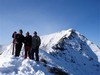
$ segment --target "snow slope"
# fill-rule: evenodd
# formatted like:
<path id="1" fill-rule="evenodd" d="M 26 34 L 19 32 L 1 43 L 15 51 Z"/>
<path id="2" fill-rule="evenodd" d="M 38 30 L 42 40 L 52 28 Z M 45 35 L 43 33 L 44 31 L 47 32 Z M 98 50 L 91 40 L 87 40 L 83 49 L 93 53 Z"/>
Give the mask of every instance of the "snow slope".
<path id="1" fill-rule="evenodd" d="M 47 62 L 46 63 L 45 66 L 43 62 L 36 63 L 35 61 L 29 59 L 25 59 L 25 61 L 22 56 L 24 55 L 23 50 L 22 48 L 21 56 L 19 58 L 15 58 L 15 57 L 11 55 L 12 48 L 12 44 L 8 45 L 7 48 L 2 50 L 2 47 L 1 50 L 4 51 L 0 57 L 0 74 L 3 75 L 52 75 L 56 74 L 59 70 L 64 72 L 66 73 L 61 74 L 59 74 L 63 72 L 59 72 L 57 75 L 91 75 L 100 75 L 100 48 L 98 47 L 81 34 L 75 30 L 73 29 L 69 29 L 67 30 L 63 30 L 63 31 L 48 35 L 42 36 L 41 35 L 42 44 L 41 42 L 39 57 L 40 55 L 40 60 L 43 59 Z M 54 69 L 50 69 L 53 68 L 54 66 Z M 58 70 L 56 69 L 57 67 L 58 69 Z M 2 59 L 3 58 L 5 59 Z"/>
<path id="2" fill-rule="evenodd" d="M 2 54 L 4 50 L 8 50 L 8 48 L 9 50 L 8 45 L 0 45 L 0 54 Z"/>
<path id="3" fill-rule="evenodd" d="M 37 62 L 33 60 L 28 59 L 30 58 L 25 59 L 22 57 L 22 53 L 20 57 L 17 57 L 17 58 L 12 55 L 11 56 L 11 52 L 12 44 L 8 46 L 11 47 L 10 49 L 3 52 L 1 56 L 0 54 L 0 62 L 1 60 L 0 65 L 0 75 L 53 75 L 55 74 L 49 71 L 53 68 L 56 68 L 62 70 L 62 72 L 63 72 L 67 73 L 63 75 L 68 75 L 67 71 L 66 71 L 62 68 L 53 63 L 54 57 L 46 52 L 42 50 L 40 50 L 40 55 L 39 53 L 40 59 L 42 59 L 46 60 L 47 63 L 45 63 L 41 61 L 42 62 Z M 56 59 L 55 61 L 57 62 L 59 60 Z M 3 58 L 5 59 L 2 59 Z"/>
<path id="4" fill-rule="evenodd" d="M 100 48 L 94 44 L 94 43 L 89 40 L 84 36 L 75 30 L 73 29 L 67 29 L 69 30 L 64 30 L 60 32 L 48 35 L 43 36 L 41 37 L 42 41 L 41 48 L 42 49 L 48 52 L 48 53 L 53 51 L 53 52 L 58 50 L 58 48 L 61 50 L 68 50 L 69 48 L 73 48 L 71 49 L 76 50 L 80 52 L 83 52 L 84 55 L 84 52 L 88 53 L 92 52 L 91 54 L 94 55 L 93 57 L 95 57 L 95 55 L 96 54 L 96 55 L 98 59 L 99 63 L 100 61 Z M 95 54 L 92 54 L 93 53 L 95 53 Z"/>
<path id="5" fill-rule="evenodd" d="M 0 75 L 43 75 L 47 74 L 50 75 L 47 71 L 46 73 L 46 68 L 40 63 L 41 64 L 37 64 L 35 61 L 27 59 L 24 60 L 22 57 L 18 58 L 13 57 L 15 56 L 9 56 L 8 58 L 8 56 L 3 59 L 1 58 L 3 58 L 1 55 L 0 59 L 1 63 L 0 61 Z"/>
<path id="6" fill-rule="evenodd" d="M 61 65 L 59 66 L 64 66 L 62 67 L 67 70 L 71 73 L 75 75 L 96 75 L 94 74 L 99 75 L 100 73 L 100 48 L 94 44 L 94 43 L 90 41 L 84 36 L 75 30 L 73 29 L 67 29 L 69 30 L 64 30 L 60 32 L 48 35 L 43 36 L 41 37 L 42 41 L 41 48 L 42 49 L 49 53 L 50 53 L 61 62 L 62 60 L 63 65 L 62 64 L 57 62 L 57 64 Z"/>
<path id="7" fill-rule="evenodd" d="M 48 75 L 52 75 L 48 72 L 49 71 L 45 69 L 47 69 L 42 63 L 38 63 L 35 61 L 28 59 L 30 58 L 24 59 L 23 57 L 24 53 L 24 49 L 22 47 L 22 50 L 20 54 L 20 57 L 17 57 L 17 58 L 12 55 L 12 51 L 13 45 L 12 42 L 10 45 L 6 46 L 1 46 L 1 51 L 3 51 L 2 55 L 0 55 L 0 75 L 43 75 L 47 74 Z"/>

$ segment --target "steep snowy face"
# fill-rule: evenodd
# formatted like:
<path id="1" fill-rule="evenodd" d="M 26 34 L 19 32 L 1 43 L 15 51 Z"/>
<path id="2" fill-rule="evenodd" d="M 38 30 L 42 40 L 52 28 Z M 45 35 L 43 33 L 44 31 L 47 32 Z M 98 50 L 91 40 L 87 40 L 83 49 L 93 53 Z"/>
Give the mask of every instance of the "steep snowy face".
<path id="1" fill-rule="evenodd" d="M 71 32 L 70 36 L 66 37 L 68 36 L 63 36 L 59 41 L 58 43 L 51 47 L 55 50 L 63 50 L 61 51 L 66 50 L 72 50 L 76 51 L 80 53 L 84 56 L 88 58 L 90 57 L 94 57 L 96 59 L 97 58 L 95 54 L 93 53 L 93 49 L 94 51 L 96 49 L 97 50 L 98 50 L 100 49 L 95 47 L 96 48 L 94 49 L 92 48 L 94 48 L 94 46 L 96 46 L 95 44 L 94 44 L 82 35 L 78 32 L 74 30 L 75 31 L 71 30 Z M 91 46 L 89 45 L 95 45 Z"/>
<path id="2" fill-rule="evenodd" d="M 94 60 L 92 59 L 97 60 L 100 62 L 100 48 L 94 44 L 94 43 L 90 41 L 84 36 L 75 30 L 73 29 L 67 29 L 69 30 L 64 30 L 60 32 L 44 36 L 41 37 L 42 41 L 41 47 L 40 48 L 47 51 L 48 53 L 51 52 L 68 51 L 67 52 L 64 54 L 68 53 L 69 55 L 68 50 L 69 52 L 73 52 L 76 51 L 75 54 L 77 52 L 78 53 L 90 60 Z"/>
<path id="3" fill-rule="evenodd" d="M 49 49 L 49 50 L 47 50 L 49 52 L 49 51 L 52 51 L 52 49 L 51 49 L 55 45 L 60 42 L 59 41 L 64 37 L 66 36 L 66 37 L 69 37 L 71 34 L 72 33 L 73 29 L 70 29 L 66 31 L 66 30 L 63 30 L 64 31 L 58 32 L 58 33 L 50 34 L 50 35 L 41 36 L 41 39 L 42 41 L 41 41 L 41 47 L 42 49 L 46 50 L 46 49 Z M 50 49 L 49 48 L 50 48 Z"/>
<path id="4" fill-rule="evenodd" d="M 56 33 L 44 36 L 41 37 L 42 41 L 42 44 L 40 48 L 44 50 L 52 55 L 60 61 L 56 62 L 57 64 L 58 66 L 58 64 L 63 67 L 63 68 L 67 70 L 71 73 L 75 75 L 95 75 L 95 72 L 98 75 L 100 74 L 100 48 L 96 46 L 93 42 L 90 41 L 84 36 L 78 32 L 72 29 L 70 29 Z M 62 64 L 60 63 L 61 61 L 62 63 Z"/>
<path id="5" fill-rule="evenodd" d="M 90 59 L 92 59 L 92 56 L 95 60 L 96 58 L 100 63 L 100 51 L 99 47 L 98 47 L 94 44 L 92 44 L 94 43 L 90 41 L 84 36 L 75 30 L 73 29 L 70 29 L 66 30 L 56 33 L 44 36 L 41 37 L 42 41 L 41 47 L 40 48 L 47 51 L 48 52 L 62 51 L 67 50 L 72 50 L 76 51 L 80 53 L 84 56 Z"/>
<path id="6" fill-rule="evenodd" d="M 53 47 L 53 49 L 55 45 L 55 48 L 60 48 L 60 50 L 64 49 L 62 50 L 67 49 L 64 47 L 68 47 L 70 44 L 72 48 L 76 49 L 76 47 L 78 51 L 79 50 L 82 48 L 83 44 L 90 46 L 92 46 L 89 48 L 93 49 L 94 45 L 96 49 L 100 49 L 99 47 L 98 47 L 94 44 L 92 43 L 94 42 L 89 41 L 86 37 L 81 34 L 73 29 L 67 29 L 69 30 L 64 30 L 60 32 L 51 34 L 49 35 L 41 36 L 41 40 L 42 40 L 41 44 L 41 48 L 45 50 L 47 49 L 45 48 L 49 49 L 47 48 L 51 48 Z M 53 51 L 50 49 L 50 53 L 51 52 Z M 47 50 L 48 51 L 49 53 L 49 50 Z"/>

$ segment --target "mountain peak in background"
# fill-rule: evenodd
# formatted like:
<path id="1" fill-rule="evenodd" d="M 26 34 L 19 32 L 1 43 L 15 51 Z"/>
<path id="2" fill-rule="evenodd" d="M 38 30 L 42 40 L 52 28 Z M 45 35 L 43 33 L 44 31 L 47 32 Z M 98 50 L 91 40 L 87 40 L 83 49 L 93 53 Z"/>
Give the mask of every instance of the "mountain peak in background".
<path id="1" fill-rule="evenodd" d="M 57 44 L 65 39 L 69 40 L 73 38 L 75 39 L 75 37 L 78 42 L 79 40 L 79 39 L 83 41 L 86 41 L 87 39 L 87 38 L 75 30 L 71 28 L 67 30 L 63 30 L 60 32 L 54 33 L 49 35 L 41 36 L 42 42 L 41 47 L 45 47 L 44 48 L 48 46 L 48 47 L 52 48 L 51 47 Z M 73 41 L 73 43 L 74 43 L 74 42 Z M 92 42 L 91 41 L 91 43 L 92 43 Z"/>
<path id="2" fill-rule="evenodd" d="M 24 52 L 24 48 L 22 49 L 21 56 L 19 58 L 15 58 L 11 56 L 12 48 L 12 44 L 11 44 L 7 46 L 0 46 L 0 51 L 2 51 L 0 58 L 0 61 L 3 61 L 2 60 L 2 56 L 4 58 L 4 62 L 2 62 L 0 66 L 0 72 L 1 74 L 10 75 L 29 75 L 51 75 L 55 74 L 60 75 L 94 75 L 100 75 L 100 48 L 97 46 L 92 42 L 86 38 L 86 37 L 75 30 L 71 28 L 70 29 L 55 33 L 47 35 L 41 36 L 41 41 L 40 52 L 39 57 L 40 55 L 40 63 L 34 63 L 36 62 L 29 59 L 24 60 L 22 56 L 23 56 Z M 10 67 L 14 69 L 16 71 L 14 71 L 10 69 L 10 73 L 7 73 L 9 72 L 5 69 L 7 68 L 9 69 Z M 42 63 L 41 60 L 46 62 L 45 63 L 45 64 Z M 14 68 L 12 65 L 15 65 Z M 5 65 L 3 66 L 1 66 L 1 65 Z M 9 64 L 11 65 L 7 65 L 8 64 Z M 8 67 L 3 67 L 6 66 Z M 7 60 L 9 61 L 6 61 Z M 17 63 L 14 63 L 15 62 Z M 16 66 L 17 65 L 19 66 Z M 28 65 L 30 66 L 27 66 Z"/>

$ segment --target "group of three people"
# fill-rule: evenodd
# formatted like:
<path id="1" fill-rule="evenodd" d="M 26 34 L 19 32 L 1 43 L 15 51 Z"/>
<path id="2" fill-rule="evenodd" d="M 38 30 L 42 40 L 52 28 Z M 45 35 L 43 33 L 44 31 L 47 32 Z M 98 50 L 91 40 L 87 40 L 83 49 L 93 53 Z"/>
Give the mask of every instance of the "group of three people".
<path id="1" fill-rule="evenodd" d="M 36 31 L 35 30 L 32 37 L 29 33 L 30 32 L 27 32 L 25 37 L 24 38 L 23 32 L 20 28 L 19 33 L 15 32 L 14 32 L 12 36 L 13 38 L 13 47 L 15 47 L 15 53 L 15 57 L 19 57 L 20 53 L 23 43 L 24 43 L 25 53 L 24 59 L 25 58 L 26 59 L 28 55 L 30 59 L 34 60 L 34 55 L 35 53 L 36 61 L 39 61 L 39 47 L 41 43 L 41 40 L 39 36 L 38 36 Z M 14 48 L 12 49 L 14 50 Z M 14 51 L 13 51 L 13 52 L 14 52 Z"/>

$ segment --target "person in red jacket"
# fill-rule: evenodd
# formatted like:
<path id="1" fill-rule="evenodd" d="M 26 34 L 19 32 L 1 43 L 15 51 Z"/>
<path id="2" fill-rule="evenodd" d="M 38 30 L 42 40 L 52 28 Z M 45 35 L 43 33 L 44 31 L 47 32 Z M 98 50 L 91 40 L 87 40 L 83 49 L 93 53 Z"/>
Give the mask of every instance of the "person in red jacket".
<path id="1" fill-rule="evenodd" d="M 24 56 L 25 60 L 27 57 L 28 55 L 30 59 L 30 52 L 32 44 L 32 36 L 28 33 L 30 32 L 27 32 L 25 38 L 24 37 L 24 42 L 25 54 L 25 58 Z"/>

